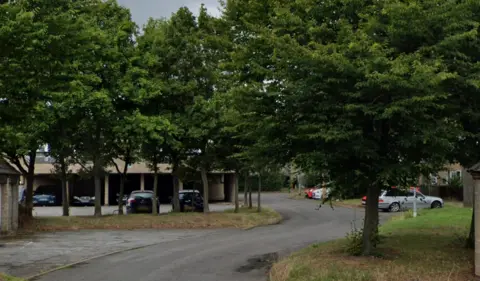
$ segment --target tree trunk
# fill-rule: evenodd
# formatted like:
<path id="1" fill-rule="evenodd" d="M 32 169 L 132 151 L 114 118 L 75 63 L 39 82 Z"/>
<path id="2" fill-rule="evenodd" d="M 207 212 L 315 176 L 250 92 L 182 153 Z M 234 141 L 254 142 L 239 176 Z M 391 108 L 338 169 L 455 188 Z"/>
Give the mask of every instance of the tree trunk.
<path id="1" fill-rule="evenodd" d="M 367 192 L 367 197 L 365 217 L 363 230 L 362 241 L 362 255 L 367 256 L 372 254 L 374 249 L 376 246 L 376 241 L 378 233 L 379 214 L 378 213 L 378 198 L 380 193 L 380 189 L 377 183 L 373 185 L 368 187 Z"/>
<path id="2" fill-rule="evenodd" d="M 101 178 L 98 170 L 99 168 L 98 167 L 94 167 L 94 171 L 95 173 L 94 177 L 95 193 L 95 203 L 94 216 L 100 217 L 102 215 L 101 192 Z"/>
<path id="3" fill-rule="evenodd" d="M 248 190 L 249 196 L 249 200 L 248 198 L 249 202 L 248 205 L 249 209 L 252 209 L 253 208 L 252 195 L 252 187 L 250 184 L 248 188 L 249 192 Z"/>
<path id="4" fill-rule="evenodd" d="M 157 201 L 158 185 L 158 173 L 157 169 L 155 169 L 154 174 L 154 186 L 153 188 L 154 196 L 152 204 L 152 214 L 154 215 L 158 215 L 159 212 L 158 211 Z M 157 163 L 155 163 L 155 167 L 157 167 Z"/>
<path id="5" fill-rule="evenodd" d="M 30 151 L 28 156 L 29 156 L 28 166 L 26 178 L 26 198 L 25 203 L 26 207 L 25 214 L 26 216 L 31 217 L 33 216 L 33 203 L 34 183 L 35 167 L 36 149 Z"/>
<path id="6" fill-rule="evenodd" d="M 130 157 L 126 156 L 125 159 L 124 167 L 120 178 L 120 186 L 118 202 L 118 213 L 119 215 L 123 215 L 124 214 L 123 209 L 123 199 L 125 191 L 125 183 L 127 180 L 128 167 L 130 164 Z M 129 155 L 129 152 L 126 153 Z"/>
<path id="7" fill-rule="evenodd" d="M 244 206 L 247 206 L 248 204 L 248 190 L 247 186 L 248 182 L 248 173 L 245 173 L 244 184 Z"/>
<path id="8" fill-rule="evenodd" d="M 206 169 L 202 167 L 201 170 L 201 175 L 203 186 L 204 213 L 210 212 L 209 211 L 209 186 L 208 182 L 207 171 Z"/>
<path id="9" fill-rule="evenodd" d="M 65 216 L 69 216 L 69 198 L 68 193 L 69 195 L 67 181 L 68 181 L 67 176 L 67 169 L 65 161 L 65 158 L 62 156 L 59 157 L 62 159 L 59 159 L 60 163 L 61 182 L 62 196 L 62 211 L 63 209 L 62 215 Z"/>
<path id="10" fill-rule="evenodd" d="M 262 189 L 261 180 L 261 176 L 259 172 L 258 177 L 258 193 L 257 197 L 258 195 L 257 202 L 257 212 L 261 212 L 261 187 Z"/>
<path id="11" fill-rule="evenodd" d="M 119 215 L 123 215 L 124 214 L 123 209 L 123 200 L 124 194 L 125 180 L 125 176 L 122 174 L 120 177 L 120 184 L 118 200 L 118 213 Z"/>
<path id="12" fill-rule="evenodd" d="M 173 165 L 172 173 L 173 179 L 173 211 L 176 212 L 180 212 L 179 192 L 179 187 L 178 180 L 179 180 L 176 174 L 178 170 L 178 166 L 175 162 Z M 194 201 L 192 198 L 192 205 Z"/>
<path id="13" fill-rule="evenodd" d="M 237 173 L 235 173 L 235 181 L 234 194 L 235 208 L 234 212 L 237 213 L 239 212 L 239 174 Z"/>
<path id="14" fill-rule="evenodd" d="M 474 223 L 475 219 L 475 213 L 476 212 L 472 211 L 472 215 L 470 228 L 469 235 L 466 241 L 466 248 L 471 249 L 475 249 L 475 227 Z"/>

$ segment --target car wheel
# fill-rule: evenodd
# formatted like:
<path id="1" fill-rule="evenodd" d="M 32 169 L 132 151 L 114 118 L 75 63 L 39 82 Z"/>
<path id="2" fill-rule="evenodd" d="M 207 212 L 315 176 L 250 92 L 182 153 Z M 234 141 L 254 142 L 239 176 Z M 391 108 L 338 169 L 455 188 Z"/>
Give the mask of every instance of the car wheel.
<path id="1" fill-rule="evenodd" d="M 431 208 L 441 208 L 442 206 L 442 205 L 439 201 L 435 201 L 431 204 Z"/>
<path id="2" fill-rule="evenodd" d="M 389 211 L 392 212 L 399 212 L 400 210 L 400 206 L 399 204 L 395 202 L 396 203 L 392 203 L 389 208 Z"/>

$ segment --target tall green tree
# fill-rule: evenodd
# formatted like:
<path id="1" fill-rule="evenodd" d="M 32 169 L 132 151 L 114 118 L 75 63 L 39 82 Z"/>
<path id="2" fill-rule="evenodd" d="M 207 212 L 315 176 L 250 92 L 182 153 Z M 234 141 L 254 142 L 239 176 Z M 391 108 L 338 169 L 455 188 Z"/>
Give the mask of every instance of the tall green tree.
<path id="1" fill-rule="evenodd" d="M 112 163 L 112 149 L 110 145 L 114 137 L 113 130 L 117 116 L 116 109 L 123 95 L 122 80 L 127 73 L 134 43 L 134 38 L 136 26 L 131 19 L 129 10 L 119 5 L 114 1 L 91 1 L 84 6 L 86 14 L 91 17 L 97 30 L 98 41 L 95 50 L 95 60 L 91 65 L 91 70 L 87 73 L 92 76 L 93 83 L 88 86 L 88 92 L 77 106 L 82 113 L 82 117 L 78 122 L 80 127 L 79 132 L 81 141 L 79 150 L 81 154 L 83 161 L 91 163 L 91 170 L 94 177 L 95 187 L 95 216 L 101 216 L 101 179 L 104 174 L 104 168 Z"/>
<path id="2" fill-rule="evenodd" d="M 243 23 L 253 33 L 245 43 L 240 44 L 240 55 L 235 58 L 250 57 L 243 53 L 256 54 L 259 42 L 265 42 L 263 48 L 271 60 L 262 65 L 257 64 L 256 73 L 262 73 L 261 80 L 242 88 L 236 96 L 244 107 L 243 122 L 253 125 L 254 132 L 259 135 L 257 143 L 250 150 L 258 155 L 285 163 L 288 157 L 294 157 L 300 168 L 326 170 L 332 180 L 339 181 L 347 177 L 360 183 L 367 192 L 367 204 L 363 235 L 363 255 L 371 254 L 375 246 L 378 221 L 378 197 L 381 189 L 394 185 L 407 175 L 430 169 L 445 160 L 446 151 L 450 148 L 452 133 L 442 105 L 449 95 L 441 86 L 444 82 L 455 76 L 446 69 L 440 58 L 424 58 L 419 48 L 403 49 L 386 38 L 405 26 L 399 26 L 395 29 L 382 28 L 385 10 L 391 4 L 366 1 L 340 1 L 332 0 L 293 2 L 284 1 L 262 2 L 267 9 L 260 19 L 251 17 L 255 12 L 241 14 L 237 12 L 235 22 Z M 231 0 L 227 3 L 241 5 L 245 2 Z M 265 25 L 265 16 L 270 20 Z"/>
<path id="3" fill-rule="evenodd" d="M 40 145 L 50 142 L 54 143 L 56 159 L 66 159 L 60 156 L 65 155 L 67 146 L 66 133 L 72 125 L 69 110 L 64 107 L 76 103 L 72 101 L 83 90 L 84 82 L 91 79 L 84 74 L 85 66 L 84 57 L 91 57 L 91 49 L 94 45 L 95 31 L 92 31 L 89 19 L 85 18 L 82 12 L 86 3 L 82 3 L 60 0 L 42 2 L 27 0 L 23 1 L 11 1 L 0 6 L 1 38 L 1 67 L 0 90 L 1 94 L 0 127 L 3 139 L 0 145 L 2 154 L 20 169 L 25 176 L 27 188 L 26 197 L 27 212 L 31 216 L 33 192 L 33 182 L 36 152 Z M 52 135 L 59 135 L 56 139 L 52 140 Z"/>
<path id="4" fill-rule="evenodd" d="M 207 174 L 211 166 L 213 156 L 210 152 L 211 136 L 216 129 L 215 121 L 216 117 L 215 105 L 212 101 L 218 59 L 214 56 L 218 53 L 214 47 L 215 32 L 217 31 L 214 20 L 202 6 L 198 19 L 186 8 L 181 8 L 167 20 L 151 20 L 147 25 L 139 42 L 140 48 L 145 55 L 146 64 L 150 77 L 158 90 L 147 94 L 143 114 L 150 116 L 166 116 L 176 128 L 174 134 L 167 138 L 155 150 L 162 153 L 164 159 L 171 164 L 174 178 L 174 188 L 173 193 L 174 211 L 179 211 L 177 178 L 181 177 L 183 168 L 187 165 L 200 169 L 204 186 L 205 200 L 208 200 L 208 185 Z M 208 211 L 208 202 L 205 202 L 205 211 Z"/>

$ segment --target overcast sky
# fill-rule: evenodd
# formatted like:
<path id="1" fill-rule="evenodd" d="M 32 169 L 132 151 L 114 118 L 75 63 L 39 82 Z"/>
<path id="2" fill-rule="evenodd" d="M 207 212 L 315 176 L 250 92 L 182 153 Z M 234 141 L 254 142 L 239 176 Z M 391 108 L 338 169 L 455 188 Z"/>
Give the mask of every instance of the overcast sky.
<path id="1" fill-rule="evenodd" d="M 153 18 L 170 17 L 170 15 L 181 7 L 186 6 L 193 12 L 197 14 L 201 4 L 204 3 L 209 13 L 213 15 L 219 15 L 218 6 L 219 8 L 218 0 L 118 0 L 118 3 L 130 9 L 133 19 L 140 27 L 147 22 L 148 18 L 153 17 Z"/>

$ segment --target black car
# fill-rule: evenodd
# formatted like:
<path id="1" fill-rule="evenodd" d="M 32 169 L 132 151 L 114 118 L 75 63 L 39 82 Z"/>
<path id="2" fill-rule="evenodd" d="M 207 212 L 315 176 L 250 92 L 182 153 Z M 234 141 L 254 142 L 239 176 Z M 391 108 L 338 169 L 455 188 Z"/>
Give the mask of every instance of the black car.
<path id="1" fill-rule="evenodd" d="M 95 197 L 85 196 L 74 196 L 72 201 L 71 205 L 76 206 L 94 206 L 95 204 Z"/>
<path id="2" fill-rule="evenodd" d="M 159 208 L 159 202 L 158 198 L 155 198 L 153 191 L 144 190 L 144 191 L 141 190 L 137 191 L 133 191 L 130 195 L 128 199 L 126 204 L 127 214 L 142 213 L 152 213 L 153 207 L 153 200 L 156 200 L 157 204 L 157 208 Z"/>
<path id="3" fill-rule="evenodd" d="M 198 190 L 183 190 L 179 192 L 179 196 L 180 210 L 182 212 L 188 211 L 192 211 L 203 212 L 204 208 L 203 202 L 203 198 Z M 173 208 L 173 201 L 172 203 L 172 210 Z M 192 203 L 192 199 L 193 197 L 193 201 Z"/>
<path id="4" fill-rule="evenodd" d="M 48 194 L 37 194 L 33 196 L 33 205 L 36 206 L 54 206 L 56 203 L 56 198 L 54 195 Z"/>

